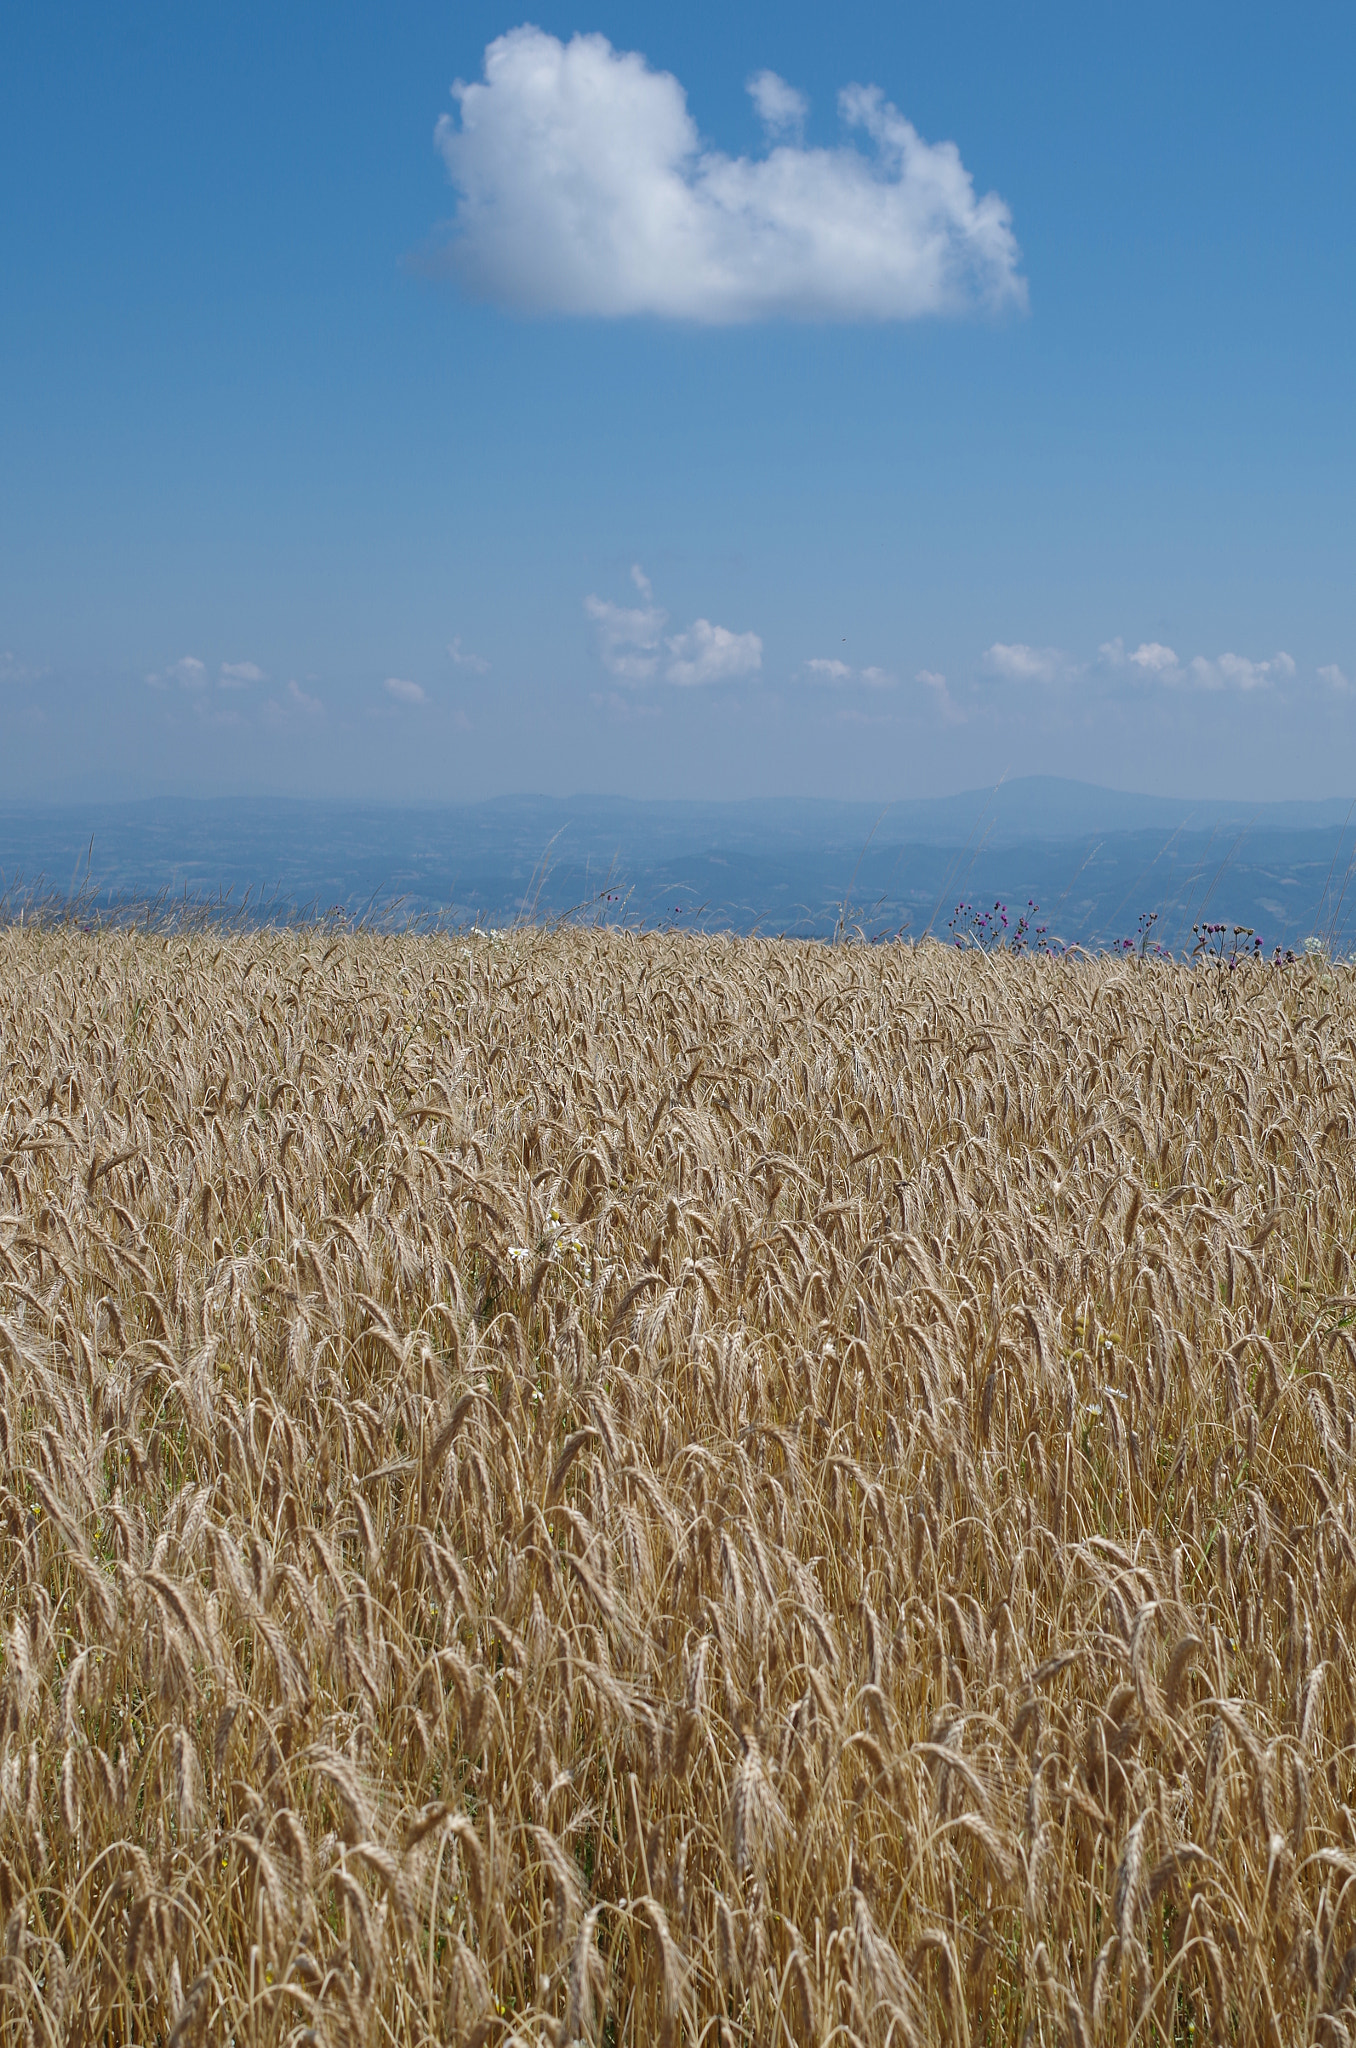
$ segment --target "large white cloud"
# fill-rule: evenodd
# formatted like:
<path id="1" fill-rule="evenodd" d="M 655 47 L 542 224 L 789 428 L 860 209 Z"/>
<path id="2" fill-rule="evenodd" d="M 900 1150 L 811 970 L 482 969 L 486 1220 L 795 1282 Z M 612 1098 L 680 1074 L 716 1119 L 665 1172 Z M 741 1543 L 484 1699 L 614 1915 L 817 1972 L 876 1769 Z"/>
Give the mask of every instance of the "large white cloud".
<path id="1" fill-rule="evenodd" d="M 491 300 L 525 311 L 607 316 L 648 314 L 718 324 L 772 317 L 894 320 L 1026 303 L 1008 207 L 995 193 L 978 198 L 954 143 L 928 144 L 875 87 L 848 86 L 839 96 L 839 113 L 870 145 L 811 149 L 786 140 L 763 156 L 734 158 L 703 146 L 678 79 L 651 69 L 640 53 L 616 51 L 601 34 L 577 35 L 568 43 L 524 25 L 487 46 L 483 82 L 453 86 L 461 119 L 441 118 L 435 136 L 460 199 L 449 247 L 450 260 L 468 288 Z M 773 73 L 761 72 L 749 87 L 769 134 L 794 135 L 805 102 Z"/>

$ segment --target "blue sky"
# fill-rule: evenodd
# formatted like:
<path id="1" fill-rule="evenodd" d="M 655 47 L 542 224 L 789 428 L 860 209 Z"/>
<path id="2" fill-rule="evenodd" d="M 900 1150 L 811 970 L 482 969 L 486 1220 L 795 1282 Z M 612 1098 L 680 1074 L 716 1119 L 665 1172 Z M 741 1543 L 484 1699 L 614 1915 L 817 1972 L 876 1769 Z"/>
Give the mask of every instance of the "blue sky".
<path id="1" fill-rule="evenodd" d="M 509 790 L 902 797 L 1043 770 L 1171 794 L 1330 795 L 1356 790 L 1352 343 L 1356 313 L 1350 9 L 1172 5 L 551 7 L 51 5 L 5 11 L 0 57 L 0 795 L 255 791 L 462 799 Z"/>

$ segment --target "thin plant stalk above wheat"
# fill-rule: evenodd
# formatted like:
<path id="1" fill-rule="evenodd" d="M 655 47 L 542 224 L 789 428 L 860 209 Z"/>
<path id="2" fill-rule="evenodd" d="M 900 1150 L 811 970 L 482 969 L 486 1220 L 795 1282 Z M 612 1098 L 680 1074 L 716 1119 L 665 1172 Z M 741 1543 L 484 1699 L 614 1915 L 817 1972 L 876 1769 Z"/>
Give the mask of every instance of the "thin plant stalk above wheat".
<path id="1" fill-rule="evenodd" d="M 1356 2033 L 1356 1723 L 1353 1719 L 1356 979 L 1322 960 L 1225 976 L 1166 964 L 574 931 L 459 938 L 0 932 L 0 2038 L 16 2042 L 891 2044 L 1349 2042 Z"/>

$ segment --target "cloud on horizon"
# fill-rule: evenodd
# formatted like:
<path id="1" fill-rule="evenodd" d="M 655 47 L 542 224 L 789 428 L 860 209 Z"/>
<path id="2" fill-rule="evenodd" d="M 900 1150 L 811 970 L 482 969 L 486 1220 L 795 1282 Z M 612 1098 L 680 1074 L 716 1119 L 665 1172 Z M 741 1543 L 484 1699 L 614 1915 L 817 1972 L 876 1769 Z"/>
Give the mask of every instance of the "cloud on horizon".
<path id="1" fill-rule="evenodd" d="M 1193 658 L 1188 671 L 1192 683 L 1198 688 L 1216 690 L 1235 688 L 1245 692 L 1262 689 L 1294 678 L 1297 666 L 1289 653 L 1279 652 L 1270 660 L 1256 662 L 1233 653 L 1225 653 L 1212 660 L 1199 656 Z"/>
<path id="2" fill-rule="evenodd" d="M 521 312 L 613 318 L 646 315 L 717 325 L 771 318 L 892 321 L 1025 307 L 1027 292 L 1008 207 L 995 193 L 978 198 L 954 143 L 928 144 L 875 86 L 848 85 L 837 97 L 841 120 L 869 144 L 807 149 L 798 140 L 804 97 L 772 72 L 758 72 L 747 88 L 773 145 L 765 157 L 733 157 L 703 147 L 681 83 L 636 52 L 617 52 L 602 34 L 576 34 L 568 43 L 527 24 L 488 44 L 482 82 L 454 84 L 460 119 L 442 116 L 434 136 L 460 200 L 444 255 L 449 268 L 478 296 Z"/>
<path id="3" fill-rule="evenodd" d="M 1199 654 L 1184 664 L 1173 648 L 1157 642 L 1144 643 L 1130 651 L 1119 636 L 1099 647 L 1099 661 L 1109 669 L 1137 668 L 1143 675 L 1170 687 L 1214 691 L 1236 689 L 1246 693 L 1266 689 L 1294 679 L 1297 665 L 1289 654 L 1280 650 L 1268 660 L 1256 661 L 1229 651 L 1211 659 Z"/>
<path id="4" fill-rule="evenodd" d="M 247 661 L 238 663 L 222 663 L 219 672 L 219 687 L 227 689 L 239 689 L 268 680 L 265 672 L 255 663 Z"/>
<path id="5" fill-rule="evenodd" d="M 957 705 L 950 692 L 945 674 L 927 669 L 919 669 L 914 680 L 930 692 L 939 712 L 946 723 L 953 724 L 965 722 L 968 714 Z"/>
<path id="6" fill-rule="evenodd" d="M 271 697 L 263 704 L 260 716 L 264 727 L 273 731 L 288 730 L 296 731 L 295 719 L 298 715 L 312 721 L 323 718 L 324 708 L 322 699 L 305 691 L 295 678 L 290 678 L 281 697 Z"/>
<path id="7" fill-rule="evenodd" d="M 1051 647 L 1038 648 L 1022 643 L 996 643 L 988 648 L 982 658 L 983 667 L 989 673 L 1011 681 L 1048 683 L 1057 679 L 1067 671 L 1067 659 L 1059 649 Z"/>
<path id="8" fill-rule="evenodd" d="M 804 664 L 805 671 L 817 682 L 837 686 L 855 682 L 877 689 L 891 687 L 897 683 L 898 677 L 881 667 L 873 665 L 857 669 L 837 658 L 821 658 L 809 658 Z"/>

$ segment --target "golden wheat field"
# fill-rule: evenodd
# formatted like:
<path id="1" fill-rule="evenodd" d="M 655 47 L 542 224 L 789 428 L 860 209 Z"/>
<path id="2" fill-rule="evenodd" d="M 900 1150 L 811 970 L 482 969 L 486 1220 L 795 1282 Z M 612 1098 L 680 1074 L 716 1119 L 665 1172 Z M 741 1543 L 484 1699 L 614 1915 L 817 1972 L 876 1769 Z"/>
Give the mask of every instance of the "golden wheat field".
<path id="1" fill-rule="evenodd" d="M 858 2044 L 1346 2042 L 1356 2039 L 1355 1530 L 1356 977 L 1323 961 L 1223 975 L 1164 964 L 576 931 L 434 939 L 304 933 L 176 936 L 0 932 L 0 1950 L 0 2032 L 6 2042 Z"/>

